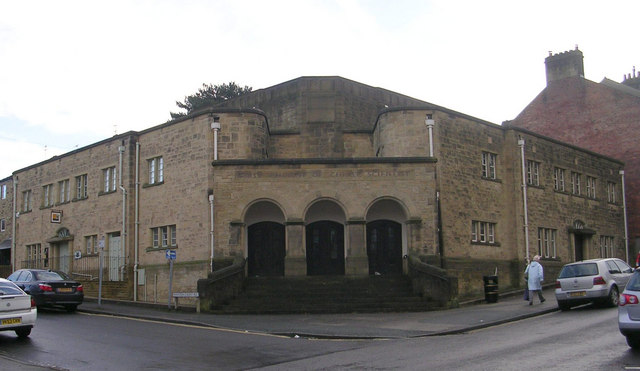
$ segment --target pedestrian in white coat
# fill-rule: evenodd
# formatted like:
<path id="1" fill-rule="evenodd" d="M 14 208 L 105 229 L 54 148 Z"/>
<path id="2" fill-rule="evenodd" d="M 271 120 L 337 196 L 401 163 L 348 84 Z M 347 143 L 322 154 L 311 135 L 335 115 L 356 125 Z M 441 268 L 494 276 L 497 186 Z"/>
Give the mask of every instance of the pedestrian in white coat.
<path id="1" fill-rule="evenodd" d="M 525 271 L 525 275 L 529 278 L 527 279 L 529 294 L 529 305 L 533 305 L 533 295 L 537 292 L 540 302 L 542 303 L 546 300 L 542 294 L 542 283 L 544 279 L 543 270 L 543 266 L 539 263 L 540 259 L 540 255 L 536 255 L 531 263 L 527 267 Z"/>

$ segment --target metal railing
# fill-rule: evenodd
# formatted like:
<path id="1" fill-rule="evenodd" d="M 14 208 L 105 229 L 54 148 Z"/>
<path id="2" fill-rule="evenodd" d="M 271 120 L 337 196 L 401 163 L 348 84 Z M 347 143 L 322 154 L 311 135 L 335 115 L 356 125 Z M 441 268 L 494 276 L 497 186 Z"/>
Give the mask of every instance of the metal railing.
<path id="1" fill-rule="evenodd" d="M 91 255 L 76 259 L 72 256 L 65 256 L 53 258 L 26 260 L 21 262 L 21 268 L 28 268 L 47 269 L 61 271 L 67 274 L 74 279 L 91 280 L 98 280 L 100 272 L 100 261 L 98 255 Z M 121 281 L 125 280 L 127 263 L 127 259 L 124 257 L 103 256 L 102 271 L 104 281 Z"/>

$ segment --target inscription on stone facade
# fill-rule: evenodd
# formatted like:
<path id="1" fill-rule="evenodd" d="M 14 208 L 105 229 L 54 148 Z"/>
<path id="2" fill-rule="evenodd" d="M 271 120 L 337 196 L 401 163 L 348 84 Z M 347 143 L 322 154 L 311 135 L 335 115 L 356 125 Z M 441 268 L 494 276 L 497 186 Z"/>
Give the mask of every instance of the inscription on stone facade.
<path id="1" fill-rule="evenodd" d="M 276 170 L 272 171 L 256 170 L 252 171 L 246 170 L 240 170 L 235 172 L 236 178 L 243 179 L 290 178 L 340 178 L 373 177 L 377 178 L 382 177 L 386 177 L 403 178 L 411 176 L 413 172 L 412 170 L 401 170 L 357 169 L 355 170 L 294 170 L 290 171 Z"/>

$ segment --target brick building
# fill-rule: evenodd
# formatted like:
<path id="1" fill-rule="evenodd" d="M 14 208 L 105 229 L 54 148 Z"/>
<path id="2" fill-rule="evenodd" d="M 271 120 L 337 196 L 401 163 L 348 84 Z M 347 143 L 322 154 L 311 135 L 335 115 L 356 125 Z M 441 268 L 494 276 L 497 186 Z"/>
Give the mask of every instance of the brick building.
<path id="1" fill-rule="evenodd" d="M 511 125 L 528 129 L 547 136 L 621 160 L 625 162 L 625 187 L 628 222 L 628 235 L 631 260 L 635 260 L 635 254 L 640 248 L 640 147 L 638 143 L 640 136 L 640 76 L 636 76 L 635 67 L 632 74 L 625 76 L 622 84 L 605 78 L 598 84 L 585 78 L 582 52 L 577 49 L 556 54 L 551 54 L 545 59 L 547 87 L 511 122 Z"/>
<path id="2" fill-rule="evenodd" d="M 462 298 L 482 294 L 482 276 L 498 272 L 502 289 L 520 287 L 527 252 L 544 256 L 548 282 L 552 282 L 558 266 L 575 259 L 608 256 L 624 257 L 623 205 L 620 198 L 622 162 L 517 127 L 497 125 L 423 101 L 337 77 L 303 77 L 251 93 L 144 131 L 125 133 L 14 172 L 13 176 L 18 210 L 13 260 L 16 267 L 36 266 L 67 270 L 91 289 L 97 275 L 97 252 L 104 251 L 108 296 L 148 301 L 167 301 L 169 272 L 165 251 L 175 250 L 173 291 L 195 291 L 197 281 L 213 269 L 228 265 L 235 258 L 246 259 L 246 275 L 254 276 L 356 275 L 407 275 L 411 258 L 443 270 L 457 279 L 457 291 Z"/>

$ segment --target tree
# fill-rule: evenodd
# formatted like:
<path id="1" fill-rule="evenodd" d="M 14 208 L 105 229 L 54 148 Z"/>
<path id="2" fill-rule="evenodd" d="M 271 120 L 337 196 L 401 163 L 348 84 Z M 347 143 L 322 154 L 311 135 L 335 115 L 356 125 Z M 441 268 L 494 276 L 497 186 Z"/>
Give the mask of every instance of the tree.
<path id="1" fill-rule="evenodd" d="M 182 102 L 176 100 L 176 104 L 179 108 L 187 110 L 185 112 L 170 112 L 171 118 L 174 119 L 183 117 L 202 107 L 213 105 L 227 100 L 236 97 L 246 94 L 252 91 L 252 87 L 246 86 L 242 87 L 232 81 L 228 83 L 219 85 L 207 84 L 203 83 L 202 87 L 193 95 L 186 96 Z"/>

